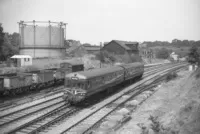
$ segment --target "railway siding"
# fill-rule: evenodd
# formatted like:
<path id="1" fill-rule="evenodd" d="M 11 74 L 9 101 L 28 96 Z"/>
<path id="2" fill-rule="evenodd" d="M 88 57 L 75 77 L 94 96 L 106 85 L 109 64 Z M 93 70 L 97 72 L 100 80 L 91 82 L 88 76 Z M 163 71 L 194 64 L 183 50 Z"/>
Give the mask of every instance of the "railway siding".
<path id="1" fill-rule="evenodd" d="M 5 120 L 6 121 L 0 122 L 0 128 L 3 125 L 13 122 L 26 117 L 29 116 L 33 115 L 39 112 L 40 111 L 50 108 L 50 107 L 55 105 L 63 101 L 62 98 L 58 98 L 60 99 L 55 99 L 51 101 L 49 101 L 45 103 L 43 103 L 39 105 L 31 107 L 22 111 L 19 111 L 13 114 L 11 114 L 2 118 L 1 119 L 1 120 Z"/>
<path id="2" fill-rule="evenodd" d="M 23 110 L 24 108 L 33 107 L 35 105 L 37 105 L 43 102 L 54 99 L 54 98 L 58 98 L 58 97 L 62 96 L 63 93 L 58 93 L 60 94 L 55 94 L 55 95 L 43 98 L 33 101 L 32 102 L 23 104 L 17 107 L 11 108 L 0 112 L 0 118 L 9 114 L 16 112 L 20 110 Z"/>
<path id="3" fill-rule="evenodd" d="M 11 130 L 15 129 L 29 122 L 31 122 L 31 121 L 41 117 L 42 116 L 54 110 L 58 109 L 58 108 L 63 106 L 65 103 L 66 102 L 61 102 L 63 103 L 60 103 L 56 105 L 55 105 L 50 108 L 44 111 L 40 112 L 39 112 L 36 114 L 31 116 L 31 117 L 21 120 L 18 121 L 4 127 L 0 128 L 2 133 L 7 133 Z"/>

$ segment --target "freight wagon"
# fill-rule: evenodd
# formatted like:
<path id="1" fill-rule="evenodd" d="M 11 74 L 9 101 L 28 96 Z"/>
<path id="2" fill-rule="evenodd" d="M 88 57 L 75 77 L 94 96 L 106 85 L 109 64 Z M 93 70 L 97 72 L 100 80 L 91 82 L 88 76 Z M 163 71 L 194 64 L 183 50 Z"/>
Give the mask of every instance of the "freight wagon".
<path id="1" fill-rule="evenodd" d="M 32 78 L 32 74 L 26 73 L 14 73 L 6 75 L 1 75 L 0 78 L 0 82 L 1 80 L 0 85 L 1 83 L 0 88 L 1 86 L 0 92 L 4 94 L 13 94 L 20 93 L 26 91 L 28 91 L 33 83 Z"/>
<path id="2" fill-rule="evenodd" d="M 65 73 L 66 74 L 67 74 L 71 72 L 82 71 L 84 70 L 84 65 L 80 63 L 70 62 L 60 63 L 60 68 L 48 69 L 32 71 L 24 73 L 20 73 L 6 74 L 0 75 L 0 94 L 3 95 L 8 95 L 13 94 L 13 95 L 21 93 L 28 91 L 39 90 L 43 88 L 49 87 L 51 86 L 64 84 Z"/>

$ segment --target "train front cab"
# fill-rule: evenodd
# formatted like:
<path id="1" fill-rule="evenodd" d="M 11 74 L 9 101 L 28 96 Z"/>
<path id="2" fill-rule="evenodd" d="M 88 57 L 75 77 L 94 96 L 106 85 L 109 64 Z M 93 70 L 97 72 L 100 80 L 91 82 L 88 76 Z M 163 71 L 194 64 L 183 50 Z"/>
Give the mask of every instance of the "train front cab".
<path id="1" fill-rule="evenodd" d="M 64 92 L 63 99 L 66 100 L 71 103 L 77 103 L 85 99 L 87 87 L 87 81 L 83 80 L 81 80 L 77 77 L 73 77 L 69 78 L 65 78 L 65 85 L 64 83 L 65 87 Z"/>

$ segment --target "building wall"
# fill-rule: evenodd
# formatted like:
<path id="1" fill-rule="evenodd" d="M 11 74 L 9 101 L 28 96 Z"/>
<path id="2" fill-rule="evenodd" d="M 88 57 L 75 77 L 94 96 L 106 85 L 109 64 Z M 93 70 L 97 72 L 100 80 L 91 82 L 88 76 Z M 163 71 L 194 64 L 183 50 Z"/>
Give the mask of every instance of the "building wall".
<path id="1" fill-rule="evenodd" d="M 139 55 L 139 50 L 128 50 L 128 52 L 127 50 L 128 54 L 135 54 Z"/>
<path id="2" fill-rule="evenodd" d="M 28 66 L 32 65 L 32 58 L 22 58 L 21 61 L 21 66 Z"/>
<path id="3" fill-rule="evenodd" d="M 125 54 L 126 52 L 126 50 L 118 44 L 112 41 L 112 42 L 109 43 L 102 48 L 102 50 L 105 50 L 112 53 L 119 54 Z"/>
<path id="4" fill-rule="evenodd" d="M 32 64 L 32 58 L 23 58 L 19 59 L 15 59 L 17 60 L 17 67 L 27 66 L 31 66 Z"/>
<path id="5" fill-rule="evenodd" d="M 48 58 L 53 57 L 63 57 L 63 54 L 65 50 L 63 49 L 21 49 L 20 52 L 21 55 L 29 55 L 34 58 L 42 58 L 47 57 L 45 58 L 50 57 Z"/>
<path id="6" fill-rule="evenodd" d="M 29 55 L 33 57 L 34 58 L 42 58 L 49 57 L 47 58 L 56 57 L 60 57 L 64 56 L 65 53 L 64 48 L 64 28 L 57 26 L 32 26 L 28 26 L 22 25 L 20 28 L 20 30 L 21 40 L 19 53 L 25 55 Z"/>

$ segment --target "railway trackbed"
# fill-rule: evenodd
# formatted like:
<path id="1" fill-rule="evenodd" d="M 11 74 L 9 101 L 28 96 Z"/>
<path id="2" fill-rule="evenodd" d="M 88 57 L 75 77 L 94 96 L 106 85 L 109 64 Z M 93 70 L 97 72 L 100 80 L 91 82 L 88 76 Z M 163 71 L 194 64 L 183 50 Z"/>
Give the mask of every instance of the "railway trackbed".
<path id="1" fill-rule="evenodd" d="M 151 69 L 151 72 L 155 75 L 149 74 L 148 73 L 143 77 L 147 77 L 148 78 L 143 78 L 143 80 L 121 91 L 115 95 L 114 95 L 95 105 L 90 108 L 83 109 L 75 107 L 71 107 L 67 105 L 61 105 L 57 108 L 37 117 L 29 119 L 29 120 L 22 123 L 17 123 L 19 124 L 11 127 L 7 127 L 7 129 L 4 129 L 4 132 L 13 133 L 33 133 L 42 132 L 55 133 L 70 132 L 74 130 L 72 129 L 79 128 L 77 126 L 81 120 L 85 122 L 84 120 L 88 118 L 89 119 L 95 119 L 90 117 L 94 114 L 99 113 L 98 111 L 103 111 L 105 110 L 99 110 L 105 108 L 110 104 L 116 102 L 118 99 L 119 103 L 121 97 L 121 101 L 125 101 L 123 96 L 128 93 L 130 95 L 131 92 L 132 96 L 137 93 L 138 94 L 142 92 L 141 90 L 142 86 L 152 84 L 153 80 L 155 82 L 159 78 L 163 77 L 168 71 L 173 71 L 168 69 L 169 70 L 162 71 L 160 71 L 164 73 L 162 75 L 157 72 L 159 71 L 155 71 L 155 69 L 153 73 Z M 183 64 L 178 64 L 177 66 L 173 68 L 173 69 L 177 70 L 178 68 L 183 66 Z M 106 110 L 105 111 L 107 111 L 107 115 L 110 111 L 114 111 L 113 108 L 112 109 Z M 57 128 L 53 128 L 53 130 L 48 130 L 55 126 Z M 116 105 L 116 109 L 120 106 Z M 84 132 L 83 130 L 79 133 Z M 166 68 L 164 69 L 168 68 L 170 67 L 164 67 Z M 78 116 L 75 116 L 75 112 L 76 114 Z M 163 68 L 160 70 L 164 70 Z M 105 115 L 106 113 L 102 114 Z M 157 78 L 154 77 L 157 76 Z M 87 126 L 89 126 L 88 123 Z M 153 76 L 148 76 L 151 75 Z M 134 92 L 131 91 L 133 90 Z M 55 130 L 57 131 L 52 131 Z"/>
<path id="2" fill-rule="evenodd" d="M 57 87 L 53 89 L 52 88 L 50 89 L 45 90 L 47 91 L 38 92 L 40 93 L 33 94 L 20 98 L 18 98 L 10 100 L 5 101 L 4 103 L 0 103 L 0 112 L 5 111 L 9 109 L 11 109 L 15 107 L 20 107 L 18 106 L 24 105 L 28 103 L 32 103 L 33 101 L 37 101 L 37 100 L 49 97 L 55 94 L 57 94 L 61 93 L 63 88 L 65 87 L 62 86 L 58 86 L 60 87 Z"/>
<path id="3" fill-rule="evenodd" d="M 67 133 L 91 133 L 93 129 L 94 128 L 104 119 L 131 99 L 136 96 L 140 94 L 145 91 L 149 90 L 160 82 L 161 78 L 165 76 L 168 72 L 174 71 L 181 68 L 178 67 L 171 70 L 171 69 L 167 71 L 162 71 L 162 73 L 160 73 L 158 77 L 157 74 L 156 74 L 152 76 L 143 82 L 141 81 L 133 85 L 135 86 L 130 88 L 125 89 L 120 93 L 113 96 L 104 101 L 103 102 L 101 105 L 96 106 L 96 108 L 92 109 L 85 109 L 89 111 L 84 111 L 79 114 L 82 116 L 78 116 L 74 118 L 73 119 L 74 123 L 72 126 L 72 120 L 70 120 L 70 119 L 61 126 L 61 125 L 56 128 L 55 128 L 50 131 L 47 132 L 50 133 L 59 133 L 63 134 Z M 59 130 L 59 132 L 57 132 L 54 130 Z M 134 90 L 132 90 L 130 89 L 134 88 Z M 66 129 L 61 129 L 63 127 Z M 69 123 L 70 121 L 71 123 L 71 124 Z M 74 119 L 76 118 L 77 120 Z"/>
<path id="4" fill-rule="evenodd" d="M 34 119 L 34 118 L 38 118 L 39 115 L 43 115 L 47 113 L 64 105 L 65 103 L 62 98 L 62 93 L 59 93 L 46 98 L 39 99 L 33 102 L 27 103 L 23 105 L 5 110 L 0 112 L 0 132 L 4 132 L 5 129 L 11 129 L 16 127 L 21 124 Z"/>

